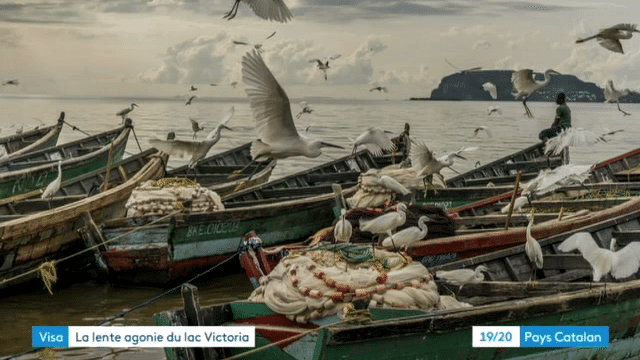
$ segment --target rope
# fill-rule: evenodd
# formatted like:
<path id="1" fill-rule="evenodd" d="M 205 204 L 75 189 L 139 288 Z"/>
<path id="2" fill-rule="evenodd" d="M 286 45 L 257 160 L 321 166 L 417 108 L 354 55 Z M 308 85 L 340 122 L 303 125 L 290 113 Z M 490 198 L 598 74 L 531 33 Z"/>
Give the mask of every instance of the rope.
<path id="1" fill-rule="evenodd" d="M 140 152 L 142 152 L 142 149 L 137 137 L 136 133 L 134 128 L 132 126 L 132 131 L 137 144 L 139 148 Z"/>
<path id="2" fill-rule="evenodd" d="M 91 136 L 90 134 L 69 123 L 65 120 L 62 121 L 73 129 L 72 130 L 81 132 L 82 133 L 87 136 Z"/>
<path id="3" fill-rule="evenodd" d="M 198 183 L 196 180 L 189 179 L 187 178 L 174 177 L 170 178 L 164 178 L 160 179 L 155 182 L 155 186 L 163 188 L 168 187 L 197 187 Z"/>
<path id="4" fill-rule="evenodd" d="M 52 296 L 53 294 L 51 287 L 53 283 L 57 282 L 57 274 L 55 266 L 55 261 L 49 261 L 40 265 L 37 270 L 38 270 L 41 277 L 47 289 Z"/>

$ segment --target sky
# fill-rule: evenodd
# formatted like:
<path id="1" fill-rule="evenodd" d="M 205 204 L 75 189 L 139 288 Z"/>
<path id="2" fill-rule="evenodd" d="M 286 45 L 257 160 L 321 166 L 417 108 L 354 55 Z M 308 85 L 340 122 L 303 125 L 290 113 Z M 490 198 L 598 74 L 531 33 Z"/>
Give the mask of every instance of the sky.
<path id="1" fill-rule="evenodd" d="M 595 34 L 601 28 L 637 21 L 640 8 L 637 1 L 556 1 L 418 0 L 408 1 L 374 0 L 284 0 L 294 17 L 285 24 L 261 19 L 243 2 L 235 19 L 229 21 L 221 17 L 234 5 L 232 0 L 0 0 L 0 80 L 19 79 L 20 86 L 0 86 L 0 94 L 71 96 L 177 96 L 195 85 L 203 96 L 243 97 L 240 58 L 252 47 L 233 44 L 233 40 L 263 45 L 265 62 L 291 97 L 300 98 L 321 96 L 366 99 L 407 99 L 411 97 L 428 97 L 443 77 L 456 71 L 445 59 L 461 69 L 480 66 L 484 69 L 514 70 L 528 68 L 541 72 L 549 68 L 601 85 L 610 78 L 618 88 L 640 89 L 640 34 L 622 43 L 626 54 L 613 53 L 601 47 L 594 41 L 576 44 L 575 39 Z M 341 54 L 331 62 L 326 82 L 318 67 L 309 60 Z M 368 91 L 375 85 L 387 86 L 388 94 Z M 239 81 L 237 89 L 229 85 Z"/>

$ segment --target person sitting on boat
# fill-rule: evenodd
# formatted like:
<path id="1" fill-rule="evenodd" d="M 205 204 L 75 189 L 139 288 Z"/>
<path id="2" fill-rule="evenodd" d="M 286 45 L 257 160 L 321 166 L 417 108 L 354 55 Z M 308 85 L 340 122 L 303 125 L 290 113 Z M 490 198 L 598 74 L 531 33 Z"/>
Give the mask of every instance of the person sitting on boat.
<path id="1" fill-rule="evenodd" d="M 565 101 L 565 94 L 561 92 L 557 96 L 556 103 L 559 105 L 556 109 L 556 115 L 553 123 L 550 128 L 545 129 L 540 132 L 539 137 L 540 141 L 545 141 L 556 136 L 558 134 L 563 130 L 571 127 L 571 112 Z"/>

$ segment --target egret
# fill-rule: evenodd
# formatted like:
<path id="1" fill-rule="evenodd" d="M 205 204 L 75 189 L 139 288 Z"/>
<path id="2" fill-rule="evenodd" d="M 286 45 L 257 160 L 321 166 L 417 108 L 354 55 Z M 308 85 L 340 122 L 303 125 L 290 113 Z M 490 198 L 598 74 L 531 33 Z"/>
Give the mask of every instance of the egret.
<path id="1" fill-rule="evenodd" d="M 497 99 L 497 90 L 496 86 L 492 83 L 491 82 L 487 82 L 482 85 L 484 90 L 486 90 L 494 100 Z"/>
<path id="2" fill-rule="evenodd" d="M 530 193 L 543 194 L 550 192 L 554 190 L 561 185 L 566 185 L 574 183 L 582 183 L 588 178 L 590 173 L 593 168 L 593 165 L 584 165 L 566 164 L 553 169 L 545 169 L 540 171 L 537 177 L 524 184 L 520 185 L 522 189 L 522 195 L 526 195 Z"/>
<path id="3" fill-rule="evenodd" d="M 397 206 L 397 211 L 388 213 L 377 217 L 371 220 L 366 220 L 360 219 L 359 224 L 361 231 L 366 231 L 376 235 L 384 234 L 391 236 L 393 230 L 402 225 L 406 222 L 406 213 L 408 210 L 406 204 L 400 202 Z"/>
<path id="4" fill-rule="evenodd" d="M 199 161 L 205 157 L 213 145 L 215 145 L 219 140 L 221 136 L 221 130 L 223 129 L 232 130 L 227 125 L 233 116 L 234 112 L 234 107 L 232 106 L 223 116 L 221 122 L 208 135 L 206 139 L 199 142 L 195 141 L 179 140 L 169 140 L 153 139 L 149 140 L 150 144 L 156 148 L 171 155 L 179 156 L 192 155 L 188 165 L 189 169 L 192 169 L 197 163 Z"/>
<path id="5" fill-rule="evenodd" d="M 299 104 L 302 109 L 295 117 L 299 119 L 303 114 L 308 113 L 308 114 L 312 113 L 313 109 L 310 106 L 306 101 L 301 101 Z"/>
<path id="6" fill-rule="evenodd" d="M 189 119 L 191 123 L 193 132 L 193 138 L 194 140 L 197 139 L 197 132 L 203 130 L 204 128 L 204 126 L 200 126 L 200 124 L 194 119 L 190 117 Z"/>
<path id="7" fill-rule="evenodd" d="M 335 224 L 334 229 L 334 237 L 337 242 L 349 242 L 352 235 L 352 226 L 350 222 L 346 220 L 345 215 L 346 217 L 346 209 L 341 209 L 341 213 L 340 220 Z"/>
<path id="8" fill-rule="evenodd" d="M 236 0 L 231 10 L 222 17 L 231 20 L 236 16 L 240 2 L 243 1 L 248 4 L 256 15 L 266 20 L 277 21 L 283 23 L 285 23 L 293 17 L 283 0 Z"/>
<path id="9" fill-rule="evenodd" d="M 372 88 L 371 87 L 370 92 L 377 91 L 378 91 L 382 92 L 387 93 L 388 91 L 387 87 L 383 86 L 376 86 Z"/>
<path id="10" fill-rule="evenodd" d="M 546 70 L 544 74 L 544 80 L 540 82 L 535 80 L 533 70 L 529 69 L 525 69 L 521 70 L 515 71 L 512 74 L 511 81 L 515 90 L 512 91 L 516 99 L 523 97 L 523 104 L 526 111 L 526 115 L 530 118 L 534 117 L 526 104 L 527 99 L 534 93 L 547 85 L 550 80 L 550 74 L 561 75 L 560 73 L 552 69 Z"/>
<path id="11" fill-rule="evenodd" d="M 474 137 L 478 137 L 477 136 L 480 131 L 485 131 L 490 138 L 492 137 L 492 134 L 489 128 L 488 127 L 483 125 L 478 127 L 474 130 Z"/>
<path id="12" fill-rule="evenodd" d="M 489 270 L 487 266 L 483 265 L 478 265 L 475 270 L 469 269 L 459 269 L 447 271 L 441 270 L 436 272 L 436 277 L 446 282 L 451 284 L 460 286 L 459 290 L 461 290 L 464 285 L 470 283 L 479 283 L 484 281 L 484 276 L 483 272 L 488 272 Z"/>
<path id="13" fill-rule="evenodd" d="M 289 99 L 284 90 L 279 84 L 264 62 L 259 52 L 255 49 L 242 57 L 242 67 L 243 81 L 249 86 L 246 90 L 254 116 L 259 139 L 253 141 L 250 152 L 254 161 L 270 159 L 282 159 L 294 156 L 303 156 L 314 158 L 322 154 L 321 147 L 345 148 L 340 146 L 316 140 L 312 141 L 305 137 L 298 134 L 292 116 Z"/>
<path id="14" fill-rule="evenodd" d="M 463 147 L 457 151 L 448 153 L 440 157 L 435 158 L 431 150 L 422 142 L 414 142 L 414 146 L 411 147 L 410 157 L 412 165 L 416 172 L 418 177 L 424 177 L 425 185 L 427 181 L 435 190 L 435 187 L 432 182 L 433 175 L 436 174 L 440 175 L 441 170 L 446 167 L 452 169 L 453 161 L 454 156 L 455 157 L 465 160 L 467 159 L 461 155 L 462 152 L 473 151 L 477 150 L 477 147 Z"/>
<path id="15" fill-rule="evenodd" d="M 620 39 L 630 39 L 634 32 L 640 32 L 640 31 L 636 30 L 637 24 L 619 24 L 608 28 L 602 29 L 595 35 L 582 39 L 578 39 L 575 43 L 581 43 L 595 38 L 601 46 L 613 52 L 624 53 Z"/>
<path id="16" fill-rule="evenodd" d="M 527 204 L 530 200 L 526 195 L 522 195 L 522 196 L 517 197 L 514 202 L 513 209 L 511 210 L 516 211 L 517 211 L 521 210 L 523 206 Z M 501 213 L 505 214 L 509 211 L 510 203 L 509 203 L 501 208 Z"/>
<path id="17" fill-rule="evenodd" d="M 604 94 L 606 101 L 604 102 L 612 103 L 616 103 L 619 111 L 623 113 L 625 117 L 627 115 L 631 115 L 631 114 L 620 109 L 619 102 L 620 99 L 626 96 L 630 93 L 630 89 L 626 89 L 622 91 L 615 89 L 614 85 L 612 80 L 608 80 L 606 86 L 604 90 Z"/>
<path id="18" fill-rule="evenodd" d="M 195 87 L 196 86 L 191 85 L 190 91 L 196 91 L 199 89 Z"/>
<path id="19" fill-rule="evenodd" d="M 133 108 L 139 106 L 133 102 L 129 108 L 127 108 L 123 109 L 117 113 L 116 114 L 117 116 L 121 116 L 122 117 L 122 121 L 124 122 L 127 115 L 129 113 L 135 109 Z"/>
<path id="20" fill-rule="evenodd" d="M 502 114 L 502 111 L 500 107 L 498 106 L 489 106 L 487 109 L 487 115 L 490 115 L 495 112 L 496 113 L 500 115 Z"/>
<path id="21" fill-rule="evenodd" d="M 198 97 L 195 95 L 190 96 L 192 97 L 188 97 L 190 98 L 186 101 L 185 106 L 187 105 L 191 105 L 192 101 L 196 98 Z"/>
<path id="22" fill-rule="evenodd" d="M 403 195 L 407 195 L 411 193 L 411 190 L 408 189 L 403 185 L 392 177 L 385 175 L 380 176 L 378 175 L 376 179 L 377 184 L 384 187 L 394 193 L 402 194 Z"/>
<path id="23" fill-rule="evenodd" d="M 308 62 L 312 63 L 316 62 L 319 70 L 323 71 L 325 80 L 327 80 L 327 69 L 331 68 L 330 67 L 329 64 L 329 60 L 334 60 L 340 57 L 342 55 L 340 54 L 334 54 L 336 55 L 331 55 L 327 57 L 325 62 L 319 59 L 312 59 Z"/>
<path id="24" fill-rule="evenodd" d="M 558 246 L 558 250 L 565 252 L 578 250 L 589 263 L 593 269 L 593 281 L 599 281 L 605 275 L 609 273 L 616 279 L 620 279 L 628 277 L 636 273 L 640 267 L 640 242 L 632 242 L 621 249 L 615 252 L 609 249 L 599 248 L 591 234 L 587 232 L 579 232 L 572 235 L 565 240 Z M 611 248 L 615 248 L 615 239 L 611 238 Z"/>
<path id="25" fill-rule="evenodd" d="M 253 45 L 255 49 L 256 49 L 261 52 L 263 52 L 262 48 L 262 44 L 252 44 L 242 41 L 238 41 L 232 40 L 233 44 L 238 45 L 246 45 L 250 46 Z M 271 35 L 268 36 L 265 40 L 269 39 L 275 35 L 276 34 L 275 30 Z"/>
<path id="26" fill-rule="evenodd" d="M 427 236 L 428 232 L 428 228 L 426 223 L 432 220 L 427 216 L 421 216 L 418 221 L 418 227 L 413 226 L 402 230 L 391 236 L 384 239 L 381 246 L 388 247 L 393 246 L 401 249 L 410 247 L 414 243 L 423 239 Z"/>
<path id="27" fill-rule="evenodd" d="M 355 155 L 358 146 L 363 145 L 374 155 L 377 156 L 381 155 L 383 151 L 392 151 L 395 149 L 395 145 L 393 143 L 386 134 L 391 132 L 385 131 L 377 127 L 371 127 L 364 132 L 356 138 L 352 139 L 353 147 L 352 154 Z"/>
<path id="28" fill-rule="evenodd" d="M 15 79 L 9 79 L 11 80 L 7 80 L 2 83 L 2 86 L 8 85 L 12 85 L 16 86 L 19 85 L 19 81 Z"/>
<path id="29" fill-rule="evenodd" d="M 536 269 L 542 269 L 543 265 L 543 255 L 542 250 L 540 245 L 536 239 L 532 237 L 531 233 L 531 229 L 534 221 L 534 217 L 533 212 L 529 215 L 529 222 L 526 231 L 526 235 L 525 252 L 530 262 L 533 266 L 532 267 L 533 272 L 532 277 Z"/>
<path id="30" fill-rule="evenodd" d="M 61 179 L 62 173 L 61 166 L 62 160 L 58 161 L 58 174 L 56 178 L 46 187 L 42 194 L 41 199 L 46 200 L 48 200 L 49 204 L 49 208 L 51 208 L 51 200 L 54 195 L 58 192 L 61 186 Z"/>
<path id="31" fill-rule="evenodd" d="M 613 134 L 609 133 L 599 135 L 591 131 L 580 128 L 571 127 L 571 128 L 564 129 L 554 137 L 546 141 L 545 146 L 545 154 L 552 154 L 555 156 L 561 154 L 564 149 L 570 146 L 574 147 L 579 146 L 589 146 L 601 141 L 607 142 L 603 136 Z"/>
<path id="32" fill-rule="evenodd" d="M 462 74 L 466 74 L 470 72 L 477 71 L 482 69 L 482 67 L 474 67 L 466 69 L 461 69 L 454 65 L 452 63 L 445 59 L 446 62 L 455 69 L 456 69 L 456 72 Z"/>

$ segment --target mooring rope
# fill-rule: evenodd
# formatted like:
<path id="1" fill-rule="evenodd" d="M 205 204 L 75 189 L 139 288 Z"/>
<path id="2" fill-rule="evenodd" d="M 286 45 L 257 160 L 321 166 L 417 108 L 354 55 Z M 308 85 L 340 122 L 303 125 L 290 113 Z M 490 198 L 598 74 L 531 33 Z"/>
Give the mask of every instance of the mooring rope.
<path id="1" fill-rule="evenodd" d="M 91 136 L 90 134 L 82 130 L 76 126 L 69 123 L 65 120 L 62 121 L 73 129 L 72 130 L 81 132 L 82 133 L 87 136 Z"/>

